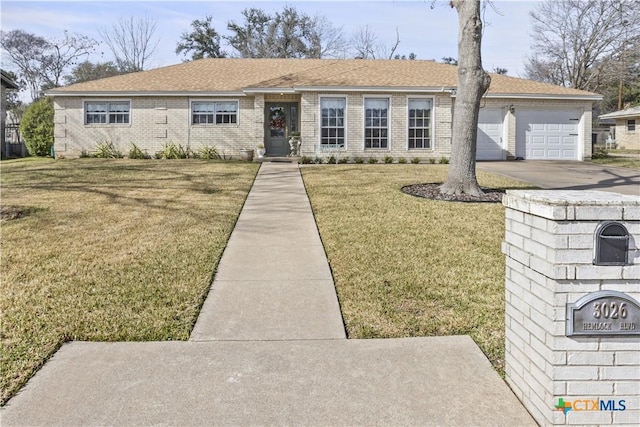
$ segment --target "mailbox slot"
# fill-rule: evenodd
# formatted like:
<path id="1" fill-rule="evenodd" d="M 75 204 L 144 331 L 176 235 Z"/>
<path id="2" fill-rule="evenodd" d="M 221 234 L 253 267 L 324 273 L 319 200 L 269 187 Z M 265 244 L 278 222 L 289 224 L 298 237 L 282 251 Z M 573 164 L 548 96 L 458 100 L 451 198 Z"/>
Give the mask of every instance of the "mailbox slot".
<path id="1" fill-rule="evenodd" d="M 605 222 L 598 226 L 595 233 L 595 252 L 593 264 L 606 266 L 627 265 L 628 261 L 629 234 L 626 228 L 620 222 Z"/>

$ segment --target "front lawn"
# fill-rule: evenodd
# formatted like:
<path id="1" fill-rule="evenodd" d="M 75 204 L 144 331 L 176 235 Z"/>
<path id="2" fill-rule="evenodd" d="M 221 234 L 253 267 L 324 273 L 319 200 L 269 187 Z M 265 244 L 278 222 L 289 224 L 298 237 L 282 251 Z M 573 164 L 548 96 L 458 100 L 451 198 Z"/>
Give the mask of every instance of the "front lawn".
<path id="1" fill-rule="evenodd" d="M 153 161 L 80 159 L 76 160 L 4 161 L 1 165 L 1 194 L 3 216 L 21 218 L 1 221 L 1 282 L 0 313 L 2 348 L 1 402 L 5 402 L 67 340 L 117 341 L 187 340 L 207 292 L 213 273 L 258 169 L 257 164 L 212 162 L 193 160 Z"/>
<path id="2" fill-rule="evenodd" d="M 478 344 L 499 372 L 503 371 L 504 345 L 504 277 L 505 263 L 501 248 L 504 232 L 504 207 L 499 203 L 467 203 L 436 201 L 418 198 L 404 194 L 399 190 L 406 184 L 441 182 L 446 178 L 447 165 L 331 165 L 303 167 L 303 177 L 333 273 L 344 320 L 349 338 L 379 338 L 469 334 Z M 478 171 L 480 184 L 487 187 L 500 188 L 525 187 L 517 182 Z"/>
<path id="3" fill-rule="evenodd" d="M 590 159 L 592 163 L 609 166 L 613 166 L 622 167 L 640 170 L 640 150 L 608 150 L 606 157 Z"/>
<path id="4" fill-rule="evenodd" d="M 153 161 L 82 159 L 78 160 L 2 161 L 2 209 L 11 219 L 2 221 L 0 318 L 2 338 L 2 403 L 12 396 L 66 340 L 120 341 L 185 340 L 189 336 L 223 249 L 257 171 L 258 165 L 190 160 Z M 333 272 L 349 338 L 359 338 L 470 334 L 500 372 L 504 361 L 504 257 L 499 250 L 504 232 L 504 209 L 501 204 L 443 202 L 416 198 L 400 192 L 402 185 L 442 181 L 446 177 L 447 165 L 331 165 L 303 167 L 302 173 Z M 514 189 L 519 183 L 478 171 L 482 186 Z"/>

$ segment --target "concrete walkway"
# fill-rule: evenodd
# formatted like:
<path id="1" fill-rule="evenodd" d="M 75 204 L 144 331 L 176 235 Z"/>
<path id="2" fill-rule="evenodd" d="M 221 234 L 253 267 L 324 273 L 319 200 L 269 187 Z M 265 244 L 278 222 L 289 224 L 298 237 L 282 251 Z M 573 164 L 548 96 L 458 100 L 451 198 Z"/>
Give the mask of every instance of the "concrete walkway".
<path id="1" fill-rule="evenodd" d="M 469 336 L 347 341 L 327 260 L 322 247 L 297 165 L 265 163 L 261 168 L 223 256 L 211 290 L 189 342 L 111 343 L 72 342 L 64 345 L 2 410 L 2 425 L 62 425 L 69 426 L 110 425 L 395 425 L 536 425 L 533 420 Z"/>
<path id="2" fill-rule="evenodd" d="M 191 336 L 191 341 L 234 340 L 344 339 L 346 336 L 331 273 L 298 167 L 290 163 L 264 163 L 249 194 L 220 262 L 212 287 Z"/>

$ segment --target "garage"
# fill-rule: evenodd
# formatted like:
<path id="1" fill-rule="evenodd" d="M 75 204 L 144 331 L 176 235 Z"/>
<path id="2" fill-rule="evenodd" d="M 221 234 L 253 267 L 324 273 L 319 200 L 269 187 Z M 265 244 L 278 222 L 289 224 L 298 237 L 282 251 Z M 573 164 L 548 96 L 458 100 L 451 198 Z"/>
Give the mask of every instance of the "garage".
<path id="1" fill-rule="evenodd" d="M 486 109 L 484 108 L 479 111 L 476 157 L 477 160 L 504 160 L 503 134 L 503 109 Z"/>
<path id="2" fill-rule="evenodd" d="M 522 158 L 530 160 L 540 159 L 549 160 L 579 160 L 578 128 L 581 115 L 578 111 L 566 110 L 523 110 L 516 112 L 516 156 Z"/>

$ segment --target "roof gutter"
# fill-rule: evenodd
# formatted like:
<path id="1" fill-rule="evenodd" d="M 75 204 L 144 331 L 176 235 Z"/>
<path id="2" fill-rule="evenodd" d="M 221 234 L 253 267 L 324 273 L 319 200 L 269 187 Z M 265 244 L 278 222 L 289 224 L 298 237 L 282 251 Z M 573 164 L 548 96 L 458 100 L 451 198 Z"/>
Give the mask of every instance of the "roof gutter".
<path id="1" fill-rule="evenodd" d="M 485 98 L 498 98 L 502 99 L 506 98 L 527 99 L 561 100 L 573 100 L 596 101 L 602 100 L 604 96 L 595 94 L 584 95 L 572 94 L 539 94 L 505 93 L 488 93 L 483 96 Z"/>
<path id="2" fill-rule="evenodd" d="M 368 86 L 297 86 L 293 88 L 299 92 L 380 92 L 407 92 L 438 93 L 451 92 L 457 88 L 454 86 L 420 87 L 390 87 Z"/>
<path id="3" fill-rule="evenodd" d="M 280 94 L 294 94 L 298 93 L 295 88 L 263 88 L 250 87 L 242 89 L 245 94 L 251 95 L 264 93 L 265 94 L 275 93 Z"/>
<path id="4" fill-rule="evenodd" d="M 628 113 L 620 115 L 615 115 L 615 113 L 610 113 L 598 116 L 599 119 L 629 119 L 637 117 L 640 117 L 640 112 L 639 112 L 635 114 L 631 113 L 631 114 Z"/>
<path id="5" fill-rule="evenodd" d="M 246 96 L 245 92 L 239 91 L 231 91 L 227 92 L 217 91 L 213 92 L 201 91 L 182 91 L 178 92 L 170 91 L 112 91 L 56 91 L 55 89 L 45 92 L 45 96 L 68 97 L 125 97 L 142 96 L 155 97 L 159 96 L 170 97 L 183 97 L 187 96 L 192 97 L 242 97 Z"/>

